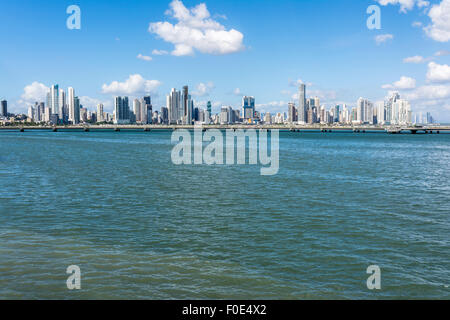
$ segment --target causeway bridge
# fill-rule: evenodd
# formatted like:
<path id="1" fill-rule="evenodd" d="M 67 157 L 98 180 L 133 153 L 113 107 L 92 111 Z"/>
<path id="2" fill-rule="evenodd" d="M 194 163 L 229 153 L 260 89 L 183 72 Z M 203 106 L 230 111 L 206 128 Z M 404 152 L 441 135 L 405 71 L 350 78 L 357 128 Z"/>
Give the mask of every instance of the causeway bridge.
<path id="1" fill-rule="evenodd" d="M 231 125 L 204 125 L 200 126 L 178 125 L 77 125 L 39 126 L 27 125 L 17 124 L 19 125 L 0 126 L 0 131 L 17 131 L 21 132 L 30 131 L 51 131 L 55 132 L 78 131 L 86 132 L 95 131 L 143 131 L 147 132 L 154 131 L 171 131 L 179 129 L 193 130 L 200 127 L 204 131 L 210 129 L 229 130 L 246 130 L 250 129 L 263 130 L 276 130 L 288 132 L 321 132 L 325 133 L 338 132 L 369 133 L 409 134 L 431 134 L 450 133 L 450 126 L 428 125 L 430 126 L 405 126 L 401 127 L 393 126 L 323 126 L 313 125 L 309 126 L 301 125 L 245 125 L 241 124 Z"/>

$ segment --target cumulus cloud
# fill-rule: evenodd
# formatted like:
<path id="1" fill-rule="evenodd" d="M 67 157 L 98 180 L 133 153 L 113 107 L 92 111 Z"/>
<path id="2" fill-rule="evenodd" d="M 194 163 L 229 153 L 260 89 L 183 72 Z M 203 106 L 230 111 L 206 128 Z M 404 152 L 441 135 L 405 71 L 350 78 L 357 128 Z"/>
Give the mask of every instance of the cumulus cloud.
<path id="1" fill-rule="evenodd" d="M 428 65 L 427 80 L 430 82 L 440 83 L 445 82 L 450 82 L 450 66 L 446 64 L 442 65 L 438 64 L 434 62 L 430 62 Z"/>
<path id="2" fill-rule="evenodd" d="M 440 4 L 433 5 L 429 11 L 428 15 L 432 21 L 431 24 L 424 28 L 427 35 L 434 40 L 441 42 L 448 42 L 450 39 L 450 0 L 442 0 Z"/>
<path id="3" fill-rule="evenodd" d="M 137 58 L 144 61 L 152 61 L 152 57 L 143 55 L 142 54 L 138 54 Z"/>
<path id="4" fill-rule="evenodd" d="M 165 13 L 178 21 L 175 25 L 169 22 L 160 22 L 150 23 L 149 32 L 156 35 L 165 41 L 174 45 L 175 47 L 171 54 L 175 56 L 181 56 L 192 55 L 197 51 L 207 54 L 223 55 L 238 52 L 244 49 L 243 41 L 244 37 L 242 33 L 234 29 L 228 30 L 220 23 L 212 19 L 206 5 L 202 3 L 190 9 L 186 8 L 181 0 L 173 0 L 170 4 L 170 9 Z"/>
<path id="5" fill-rule="evenodd" d="M 128 79 L 123 82 L 113 81 L 110 85 L 104 84 L 102 87 L 102 92 L 106 94 L 121 95 L 146 94 L 151 93 L 155 93 L 156 89 L 161 85 L 161 82 L 157 80 L 147 80 L 143 78 L 140 74 L 133 74 L 135 75 L 130 75 Z"/>
<path id="6" fill-rule="evenodd" d="M 405 98 L 412 101 L 423 100 L 436 101 L 444 99 L 450 99 L 450 86 L 446 85 L 426 85 L 418 88 L 412 92 L 404 94 Z"/>
<path id="7" fill-rule="evenodd" d="M 412 78 L 404 76 L 402 76 L 399 81 L 397 81 L 392 84 L 386 84 L 381 87 L 384 89 L 395 90 L 400 89 L 407 90 L 414 89 L 416 86 L 416 80 Z"/>
<path id="8" fill-rule="evenodd" d="M 110 100 L 104 101 L 94 98 L 87 96 L 81 96 L 80 98 L 79 96 L 80 102 L 80 104 L 84 107 L 88 109 L 95 110 L 98 104 L 103 104 L 105 110 L 106 109 L 111 109 L 112 107 L 112 101 Z"/>
<path id="9" fill-rule="evenodd" d="M 384 5 L 382 6 L 393 5 L 400 5 L 400 12 L 405 13 L 409 10 L 413 9 L 416 4 L 418 8 L 428 7 L 430 5 L 429 1 L 421 0 L 377 0 L 379 4 Z"/>
<path id="10" fill-rule="evenodd" d="M 204 96 L 208 96 L 213 89 L 215 88 L 214 83 L 210 82 L 208 83 L 201 83 L 197 85 L 196 91 L 193 92 L 193 95 L 200 97 Z"/>
<path id="11" fill-rule="evenodd" d="M 378 35 L 375 37 L 375 41 L 377 45 L 379 45 L 388 41 L 389 40 L 393 40 L 394 38 L 395 37 L 391 34 L 381 34 L 383 35 Z"/>
<path id="12" fill-rule="evenodd" d="M 35 102 L 41 102 L 45 101 L 49 88 L 43 84 L 36 81 L 31 84 L 26 86 L 25 85 L 24 92 L 21 96 L 21 100 L 19 100 L 19 103 L 24 103 L 31 104 Z"/>

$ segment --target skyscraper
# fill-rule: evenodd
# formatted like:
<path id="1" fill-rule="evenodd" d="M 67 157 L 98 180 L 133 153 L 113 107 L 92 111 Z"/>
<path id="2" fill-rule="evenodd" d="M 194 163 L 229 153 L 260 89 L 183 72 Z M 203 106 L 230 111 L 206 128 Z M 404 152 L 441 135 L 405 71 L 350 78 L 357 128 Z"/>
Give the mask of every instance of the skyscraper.
<path id="1" fill-rule="evenodd" d="M 393 103 L 392 107 L 392 111 L 391 124 L 402 125 L 407 125 L 412 123 L 412 115 L 410 103 L 406 100 L 402 99 L 398 99 Z"/>
<path id="2" fill-rule="evenodd" d="M 103 111 L 104 107 L 101 103 L 97 105 L 97 122 L 103 122 L 105 121 L 104 116 L 104 109 Z"/>
<path id="3" fill-rule="evenodd" d="M 207 110 L 209 113 L 210 115 L 212 111 L 212 106 L 211 101 L 208 101 L 207 104 Z"/>
<path id="4" fill-rule="evenodd" d="M 47 95 L 47 105 L 51 110 L 51 114 L 59 115 L 60 110 L 59 105 L 60 100 L 59 99 L 59 87 L 56 83 L 56 85 L 52 85 Z"/>
<path id="5" fill-rule="evenodd" d="M 119 97 L 115 97 L 114 114 L 114 123 L 117 124 L 129 124 L 130 122 L 130 114 L 128 97 L 123 97 L 117 96 Z"/>
<path id="6" fill-rule="evenodd" d="M 141 123 L 141 112 L 142 114 L 141 107 L 141 101 L 138 99 L 134 99 L 133 102 L 133 111 L 135 115 L 136 121 L 137 123 Z"/>
<path id="7" fill-rule="evenodd" d="M 73 110 L 74 108 L 74 113 L 73 124 L 79 124 L 80 122 L 80 101 L 78 97 L 74 97 L 74 105 Z"/>
<path id="8" fill-rule="evenodd" d="M 288 122 L 291 123 L 295 122 L 296 120 L 296 111 L 295 104 L 293 103 L 289 103 L 288 106 Z"/>
<path id="9" fill-rule="evenodd" d="M 64 90 L 63 89 L 59 89 L 59 98 L 58 105 L 59 109 L 58 114 L 61 121 L 65 122 L 67 117 L 66 112 L 66 94 Z"/>
<path id="10" fill-rule="evenodd" d="M 143 97 L 141 105 L 141 122 L 143 122 L 145 124 L 151 124 L 152 122 L 153 113 L 151 101 L 151 97 L 150 96 L 147 96 Z M 146 115 L 142 116 L 142 114 L 143 113 Z"/>
<path id="11" fill-rule="evenodd" d="M 250 96 L 244 96 L 242 100 L 242 103 L 244 120 L 253 120 L 255 117 L 255 98 Z"/>
<path id="12" fill-rule="evenodd" d="M 367 102 L 367 100 L 366 100 L 361 97 L 360 97 L 357 102 L 356 119 L 357 122 L 362 123 L 364 122 L 364 110 L 366 109 L 365 106 Z"/>
<path id="13" fill-rule="evenodd" d="M 179 91 L 178 91 L 174 88 L 172 88 L 171 93 L 167 96 L 166 105 L 166 106 L 168 110 L 168 120 L 169 124 L 177 124 L 177 123 L 181 118 L 181 95 Z"/>
<path id="14" fill-rule="evenodd" d="M 182 99 L 183 119 L 184 124 L 186 124 L 191 125 L 193 120 L 193 103 L 190 95 L 189 94 L 188 86 L 184 86 L 183 89 L 182 95 Z"/>
<path id="15" fill-rule="evenodd" d="M 68 109 L 69 111 L 68 120 L 74 124 L 78 124 L 78 122 L 75 122 L 75 93 L 74 88 L 70 87 L 68 89 Z"/>
<path id="16" fill-rule="evenodd" d="M 301 84 L 299 88 L 299 92 L 298 97 L 299 95 L 298 115 L 298 122 L 301 124 L 306 124 L 307 122 L 307 117 L 306 98 L 306 86 L 305 84 Z"/>
<path id="17" fill-rule="evenodd" d="M 165 107 L 161 107 L 161 115 L 162 123 L 167 124 L 168 122 L 168 109 Z"/>
<path id="18" fill-rule="evenodd" d="M 8 114 L 7 109 L 7 102 L 6 100 L 2 100 L 0 103 L 0 116 L 5 117 L 7 117 Z"/>
<path id="19" fill-rule="evenodd" d="M 386 102 L 386 124 L 390 124 L 392 120 L 393 110 L 393 105 L 399 98 L 400 100 L 400 96 L 398 92 L 393 92 L 390 97 L 389 96 Z"/>
<path id="20" fill-rule="evenodd" d="M 376 107 L 375 108 L 377 124 L 381 125 L 385 124 L 386 120 L 386 112 L 385 103 L 384 101 L 380 101 L 376 103 Z"/>

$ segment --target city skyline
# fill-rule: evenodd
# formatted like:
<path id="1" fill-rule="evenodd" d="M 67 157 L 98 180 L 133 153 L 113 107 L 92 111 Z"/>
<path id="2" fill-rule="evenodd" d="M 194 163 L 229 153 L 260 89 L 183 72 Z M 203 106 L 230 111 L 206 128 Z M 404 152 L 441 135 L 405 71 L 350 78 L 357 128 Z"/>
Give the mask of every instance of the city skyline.
<path id="1" fill-rule="evenodd" d="M 289 103 L 286 112 L 264 112 L 257 110 L 255 96 L 243 96 L 241 105 L 235 109 L 231 106 L 222 106 L 219 112 L 213 113 L 211 109 L 212 103 L 208 101 L 205 108 L 196 105 L 190 93 L 189 86 L 185 85 L 180 91 L 173 87 L 166 97 L 166 105 L 157 110 L 153 107 L 151 95 L 147 95 L 140 98 L 131 99 L 127 96 L 114 96 L 114 108 L 112 113 L 106 112 L 102 103 L 97 104 L 96 108 L 88 108 L 80 104 L 80 99 L 75 94 L 75 88 L 69 87 L 67 92 L 56 83 L 49 88 L 46 97 L 46 102 L 36 102 L 28 107 L 27 115 L 15 115 L 7 112 L 7 101 L 1 101 L 2 107 L 0 117 L 4 125 L 9 125 L 17 121 L 30 123 L 60 125 L 71 125 L 100 123 L 121 125 L 136 124 L 194 125 L 199 124 L 290 124 L 309 125 L 320 124 L 327 125 L 331 124 L 350 125 L 372 125 L 385 126 L 396 125 L 407 126 L 413 124 L 432 124 L 436 122 L 430 112 L 424 112 L 413 113 L 410 102 L 400 96 L 399 92 L 393 92 L 383 101 L 374 102 L 361 97 L 357 100 L 356 107 L 345 104 L 328 107 L 322 104 L 319 97 L 307 97 L 306 92 L 307 85 L 301 83 L 297 91 L 299 99 L 297 105 L 293 102 Z"/>
<path id="2" fill-rule="evenodd" d="M 397 91 L 410 102 L 414 111 L 423 113 L 432 112 L 440 122 L 450 122 L 450 58 L 445 26 L 439 25 L 435 7 L 447 12 L 449 0 L 431 1 L 427 4 L 412 1 L 412 5 L 391 5 L 385 1 L 364 1 L 358 2 L 343 0 L 335 3 L 295 1 L 285 1 L 275 8 L 268 2 L 244 3 L 241 10 L 234 10 L 234 2 L 220 3 L 209 1 L 157 1 L 150 4 L 138 1 L 132 9 L 111 3 L 106 13 L 103 0 L 94 4 L 80 0 L 82 16 L 81 30 L 66 29 L 66 4 L 42 4 L 35 9 L 36 17 L 24 11 L 21 25 L 10 19 L 19 8 L 15 3 L 4 4 L 5 22 L 17 27 L 11 32 L 0 31 L 8 45 L 2 52 L 3 60 L 11 62 L 4 66 L 6 76 L 0 80 L 2 90 L 0 97 L 8 100 L 10 112 L 27 114 L 27 108 L 37 101 L 47 101 L 45 96 L 52 83 L 59 83 L 61 87 L 76 87 L 82 105 L 94 110 L 100 102 L 106 111 L 113 112 L 115 95 L 129 96 L 131 100 L 150 94 L 155 110 L 166 105 L 166 94 L 172 87 L 181 88 L 189 80 L 191 99 L 196 105 L 206 109 L 208 100 L 212 102 L 213 113 L 220 113 L 223 106 L 240 107 L 242 95 L 257 96 L 256 108 L 262 112 L 286 112 L 289 103 L 299 101 L 297 88 L 302 82 L 307 84 L 307 96 L 317 96 L 328 108 L 344 104 L 355 107 L 358 97 L 364 97 L 375 103 L 390 95 L 391 91 Z M 205 35 L 209 29 L 218 31 L 221 36 L 206 47 L 198 43 L 183 43 L 170 40 L 161 25 L 173 31 L 182 28 Z M 381 8 L 381 30 L 371 30 L 366 27 L 367 7 L 375 4 Z M 110 24 L 118 17 L 123 17 L 127 23 L 116 28 Z M 246 11 L 258 12 L 258 18 L 244 19 Z M 333 24 L 337 27 L 324 31 L 319 28 L 324 22 Z M 21 10 L 32 5 L 33 1 L 22 1 Z M 54 41 L 49 42 L 49 31 L 54 35 Z M 436 36 L 435 30 L 441 30 L 444 36 Z M 36 20 L 42 13 L 47 19 Z M 266 24 L 258 23 L 263 18 Z M 33 50 L 24 49 L 32 46 Z"/>

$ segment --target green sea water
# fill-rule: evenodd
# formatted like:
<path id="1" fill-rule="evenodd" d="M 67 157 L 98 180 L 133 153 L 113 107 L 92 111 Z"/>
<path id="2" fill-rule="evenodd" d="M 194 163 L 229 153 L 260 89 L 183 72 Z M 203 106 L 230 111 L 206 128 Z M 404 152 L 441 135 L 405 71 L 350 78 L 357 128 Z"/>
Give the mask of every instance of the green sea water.
<path id="1" fill-rule="evenodd" d="M 334 133 L 280 133 L 280 170 L 276 176 L 260 176 L 260 166 L 242 165 L 238 166 L 174 165 L 171 161 L 171 132 L 125 132 L 0 132 L 0 298 L 5 299 L 417 299 L 450 299 L 450 135 L 405 135 Z M 381 266 L 382 290 L 368 290 L 366 268 L 371 265 Z M 81 290 L 68 290 L 66 268 L 77 264 L 81 269 Z"/>

